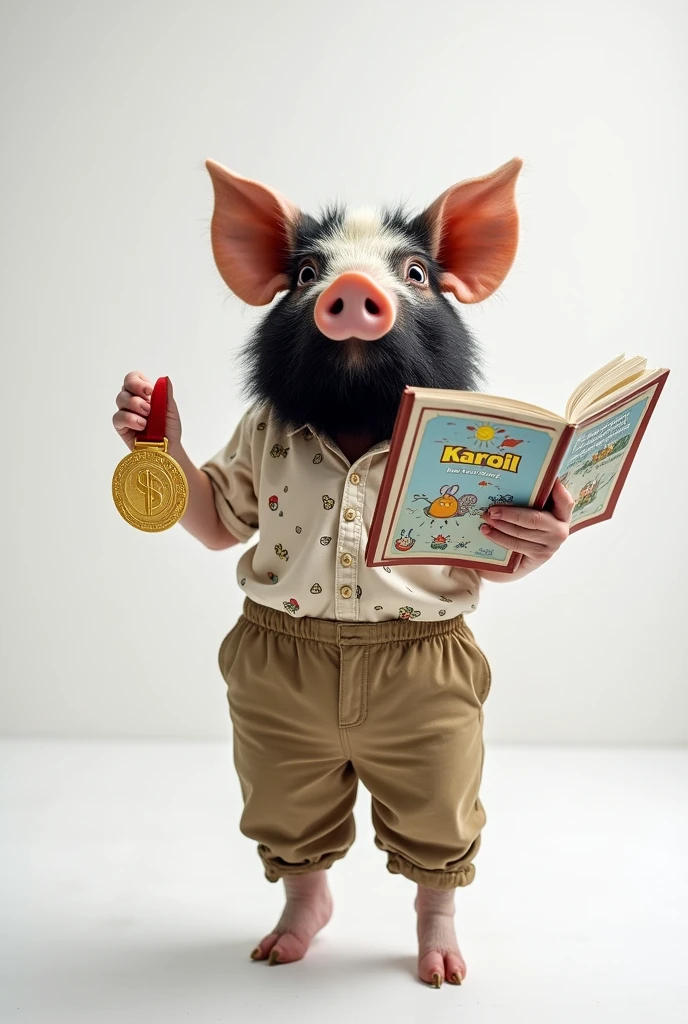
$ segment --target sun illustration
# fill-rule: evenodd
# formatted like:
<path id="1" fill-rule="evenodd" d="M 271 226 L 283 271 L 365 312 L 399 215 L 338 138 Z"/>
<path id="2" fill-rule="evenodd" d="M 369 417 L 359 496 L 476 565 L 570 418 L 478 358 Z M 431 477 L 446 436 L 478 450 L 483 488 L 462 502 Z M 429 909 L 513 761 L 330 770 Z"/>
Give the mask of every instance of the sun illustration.
<path id="1" fill-rule="evenodd" d="M 476 429 L 476 438 L 483 441 L 489 441 L 493 439 L 495 435 L 495 431 L 493 427 L 489 425 L 482 425 Z"/>
<path id="2" fill-rule="evenodd" d="M 468 430 L 474 433 L 475 438 L 479 446 L 487 448 L 492 447 L 499 447 L 500 440 L 497 436 L 505 433 L 505 431 L 489 423 L 482 423 L 475 426 L 467 426 Z"/>

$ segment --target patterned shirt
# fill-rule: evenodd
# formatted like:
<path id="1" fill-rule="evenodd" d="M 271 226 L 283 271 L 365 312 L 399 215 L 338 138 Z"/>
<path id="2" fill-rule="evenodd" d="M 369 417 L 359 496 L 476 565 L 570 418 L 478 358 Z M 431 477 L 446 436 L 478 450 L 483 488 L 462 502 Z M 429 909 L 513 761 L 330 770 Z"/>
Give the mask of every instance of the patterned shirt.
<path id="1" fill-rule="evenodd" d="M 452 566 L 420 565 L 369 568 L 365 563 L 365 548 L 387 458 L 390 442 L 379 443 L 351 464 L 330 437 L 318 435 L 306 425 L 289 431 L 280 426 L 268 405 L 255 405 L 245 413 L 229 443 L 201 467 L 212 481 L 218 515 L 231 534 L 243 543 L 260 530 L 258 542 L 241 556 L 237 572 L 239 584 L 253 601 L 293 616 L 308 616 L 345 622 L 373 622 L 392 619 L 433 620 L 471 612 L 478 604 L 480 579 L 476 571 Z"/>

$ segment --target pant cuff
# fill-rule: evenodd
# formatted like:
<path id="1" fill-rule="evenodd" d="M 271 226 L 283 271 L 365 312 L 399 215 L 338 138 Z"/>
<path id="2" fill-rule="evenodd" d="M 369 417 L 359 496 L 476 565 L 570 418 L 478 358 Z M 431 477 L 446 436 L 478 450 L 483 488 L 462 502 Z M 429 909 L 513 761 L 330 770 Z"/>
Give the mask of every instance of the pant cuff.
<path id="1" fill-rule="evenodd" d="M 290 863 L 271 855 L 267 847 L 263 845 L 258 845 L 258 852 L 265 869 L 265 876 L 268 881 L 275 882 L 286 876 L 301 875 L 315 871 L 328 869 L 338 860 L 343 858 L 349 850 L 338 851 L 296 863 Z"/>
<path id="2" fill-rule="evenodd" d="M 469 885 L 475 878 L 475 866 L 471 863 L 462 865 L 450 870 L 435 870 L 422 868 L 410 862 L 400 855 L 395 853 L 388 855 L 387 870 L 393 874 L 399 874 L 416 883 L 427 887 L 439 890 L 448 890 Z"/>

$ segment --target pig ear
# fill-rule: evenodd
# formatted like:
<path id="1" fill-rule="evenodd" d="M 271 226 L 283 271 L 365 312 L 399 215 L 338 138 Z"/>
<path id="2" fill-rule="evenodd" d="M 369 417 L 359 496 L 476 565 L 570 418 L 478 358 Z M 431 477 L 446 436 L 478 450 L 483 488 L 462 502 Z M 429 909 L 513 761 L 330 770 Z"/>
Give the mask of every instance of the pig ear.
<path id="1" fill-rule="evenodd" d="M 257 182 L 238 176 L 212 160 L 206 160 L 206 166 L 213 184 L 215 205 L 211 225 L 211 241 L 214 258 L 219 271 L 226 284 L 240 298 L 250 305 L 263 305 L 269 303 L 277 293 L 288 288 L 289 280 L 285 271 L 287 258 L 292 247 L 295 226 L 300 214 L 298 208 L 272 189 Z"/>
<path id="2" fill-rule="evenodd" d="M 442 290 L 452 292 L 461 303 L 473 303 L 485 299 L 497 289 L 507 275 L 515 257 L 518 238 L 518 215 L 515 203 L 515 183 L 522 164 L 521 158 L 514 158 L 491 174 L 454 185 L 442 194 L 424 213 L 431 230 L 433 254 L 443 268 L 440 283 Z"/>

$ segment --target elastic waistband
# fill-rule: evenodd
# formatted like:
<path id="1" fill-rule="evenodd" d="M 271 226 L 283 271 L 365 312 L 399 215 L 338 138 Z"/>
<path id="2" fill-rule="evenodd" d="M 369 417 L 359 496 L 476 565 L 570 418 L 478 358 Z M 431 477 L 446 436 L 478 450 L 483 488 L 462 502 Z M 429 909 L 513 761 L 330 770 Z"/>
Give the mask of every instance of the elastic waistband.
<path id="1" fill-rule="evenodd" d="M 373 623 L 348 623 L 309 617 L 295 618 L 284 612 L 258 604 L 246 597 L 242 615 L 249 622 L 266 629 L 291 636 L 334 645 L 368 645 L 399 641 L 409 641 L 462 632 L 465 628 L 464 615 L 436 622 L 403 620 L 396 619 Z"/>

